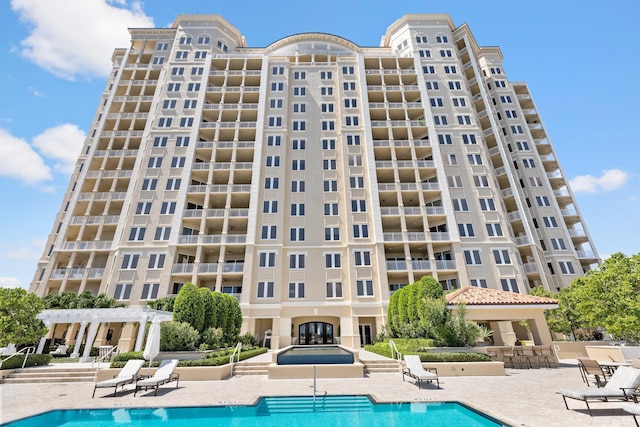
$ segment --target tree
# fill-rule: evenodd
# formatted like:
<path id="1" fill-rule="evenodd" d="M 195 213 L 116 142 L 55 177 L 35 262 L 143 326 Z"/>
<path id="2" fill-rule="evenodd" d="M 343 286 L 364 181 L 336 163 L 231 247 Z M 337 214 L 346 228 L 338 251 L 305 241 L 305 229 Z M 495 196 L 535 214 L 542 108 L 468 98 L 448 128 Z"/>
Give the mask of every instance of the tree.
<path id="1" fill-rule="evenodd" d="M 211 292 L 208 288 L 202 287 L 204 288 L 198 288 L 204 304 L 204 318 L 202 330 L 200 331 L 201 333 L 205 331 L 214 325 L 216 320 L 216 311 L 214 307 L 214 300 Z"/>
<path id="2" fill-rule="evenodd" d="M 28 294 L 26 290 L 19 288 L 0 288 L 0 346 L 5 346 L 12 342 L 17 345 L 26 344 L 31 344 L 36 342 L 47 333 L 47 329 L 43 322 L 36 317 L 45 307 L 42 299 L 33 294 Z"/>
<path id="3" fill-rule="evenodd" d="M 530 289 L 530 295 L 550 298 L 558 300 L 558 309 L 545 310 L 545 317 L 550 330 L 562 334 L 575 336 L 574 331 L 581 328 L 588 327 L 588 321 L 584 319 L 576 309 L 577 301 L 577 297 L 575 292 L 575 288 L 570 287 L 562 289 L 558 292 L 549 291 L 540 286 Z"/>
<path id="4" fill-rule="evenodd" d="M 73 292 L 53 293 L 49 294 L 42 298 L 44 305 L 46 309 L 67 309 L 90 308 L 109 308 L 124 307 L 127 305 L 113 298 L 107 297 L 105 293 L 94 296 L 90 291 L 86 291 L 80 294 Z"/>
<path id="5" fill-rule="evenodd" d="M 619 338 L 636 341 L 640 341 L 640 254 L 633 255 L 628 257 L 621 253 L 615 253 L 605 260 L 600 268 L 590 271 L 584 276 L 573 281 L 570 287 L 572 293 L 575 297 L 575 308 L 581 318 L 586 319 L 591 326 L 603 326 L 609 334 Z"/>
<path id="6" fill-rule="evenodd" d="M 175 297 L 163 297 L 165 298 L 160 298 L 153 301 L 148 301 L 146 305 L 153 309 L 164 311 L 173 312 L 175 300 Z"/>
<path id="7" fill-rule="evenodd" d="M 199 331 L 203 330 L 204 321 L 205 307 L 202 297 L 195 284 L 187 282 L 181 288 L 175 300 L 173 315 L 173 320 L 177 322 L 187 322 L 195 329 Z"/>

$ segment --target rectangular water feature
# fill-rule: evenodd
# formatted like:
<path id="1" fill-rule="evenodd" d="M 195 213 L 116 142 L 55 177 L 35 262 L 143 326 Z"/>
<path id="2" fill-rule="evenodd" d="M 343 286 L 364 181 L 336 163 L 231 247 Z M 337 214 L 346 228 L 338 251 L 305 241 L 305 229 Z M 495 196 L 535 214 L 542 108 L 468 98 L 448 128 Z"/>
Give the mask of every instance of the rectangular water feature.
<path id="1" fill-rule="evenodd" d="M 277 355 L 277 365 L 308 365 L 331 364 L 353 364 L 355 360 L 353 353 L 339 346 L 293 346 L 281 352 Z"/>

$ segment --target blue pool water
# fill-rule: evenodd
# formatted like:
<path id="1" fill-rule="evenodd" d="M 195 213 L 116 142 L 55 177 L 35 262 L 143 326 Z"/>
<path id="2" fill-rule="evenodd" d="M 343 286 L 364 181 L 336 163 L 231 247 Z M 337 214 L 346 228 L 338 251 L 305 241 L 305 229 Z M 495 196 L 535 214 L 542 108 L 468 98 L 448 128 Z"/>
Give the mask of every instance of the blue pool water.
<path id="1" fill-rule="evenodd" d="M 277 365 L 297 365 L 320 364 L 354 364 L 354 357 L 353 353 L 338 346 L 321 346 L 316 345 L 312 346 L 294 346 L 283 351 L 277 355 Z"/>
<path id="2" fill-rule="evenodd" d="M 8 427 L 64 426 L 69 427 L 112 427 L 116 426 L 147 427 L 161 426 L 166 427 L 226 426 L 253 427 L 299 426 L 312 427 L 344 426 L 381 427 L 425 425 L 432 426 L 465 427 L 505 426 L 505 425 L 455 402 L 436 403 L 432 402 L 421 402 L 382 404 L 374 404 L 365 396 L 326 396 L 317 398 L 315 403 L 311 397 L 271 397 L 263 398 L 254 406 L 189 407 L 185 408 L 130 408 L 83 410 L 58 410 L 2 425 Z"/>

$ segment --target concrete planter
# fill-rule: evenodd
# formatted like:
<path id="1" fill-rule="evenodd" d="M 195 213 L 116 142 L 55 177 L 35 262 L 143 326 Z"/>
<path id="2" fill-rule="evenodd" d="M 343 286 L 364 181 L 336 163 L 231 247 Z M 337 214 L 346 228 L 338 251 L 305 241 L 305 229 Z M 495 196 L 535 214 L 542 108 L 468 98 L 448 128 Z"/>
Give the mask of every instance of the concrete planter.
<path id="1" fill-rule="evenodd" d="M 195 360 L 202 359 L 206 352 L 198 351 L 170 351 L 166 352 L 160 352 L 157 357 L 154 358 L 154 361 L 167 360 L 173 359 L 184 360 Z"/>
<path id="2" fill-rule="evenodd" d="M 180 381 L 201 381 L 222 380 L 231 377 L 231 364 L 226 364 L 221 366 L 187 367 L 177 367 L 174 372 L 180 375 Z M 98 372 L 97 381 L 100 381 L 112 378 L 122 370 L 118 368 L 108 368 L 106 369 L 102 369 Z M 145 375 L 153 375 L 158 368 L 147 369 L 148 364 L 147 364 L 141 369 L 140 374 Z"/>

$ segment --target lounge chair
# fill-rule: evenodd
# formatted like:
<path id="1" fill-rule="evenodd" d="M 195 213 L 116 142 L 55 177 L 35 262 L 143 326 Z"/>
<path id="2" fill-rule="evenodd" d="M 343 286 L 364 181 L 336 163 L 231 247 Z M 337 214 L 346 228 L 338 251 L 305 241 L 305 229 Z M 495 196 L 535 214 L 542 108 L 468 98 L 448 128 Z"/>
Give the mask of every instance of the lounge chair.
<path id="1" fill-rule="evenodd" d="M 595 360 L 590 359 L 586 358 L 578 358 L 578 365 L 583 379 L 588 386 L 590 386 L 589 381 L 589 375 L 593 375 L 595 379 L 595 384 L 599 387 L 603 387 L 606 383 L 609 376 L 600 364 Z"/>
<path id="2" fill-rule="evenodd" d="M 617 399 L 628 400 L 632 397 L 632 393 L 640 386 L 640 369 L 622 366 L 616 370 L 604 387 L 600 388 L 568 389 L 560 390 L 559 394 L 562 394 L 566 409 L 569 410 L 566 398 L 570 398 L 583 401 L 586 403 L 589 414 L 592 416 L 591 408 L 589 406 L 589 400 L 609 401 L 607 399 Z"/>
<path id="3" fill-rule="evenodd" d="M 94 397 L 97 388 L 105 388 L 114 387 L 114 392 L 113 396 L 115 397 L 117 392 L 117 387 L 120 386 L 124 389 L 124 385 L 132 383 L 137 379 L 138 373 L 144 364 L 145 360 L 137 360 L 133 359 L 127 361 L 127 362 L 118 375 L 113 378 L 95 383 L 92 398 Z"/>
<path id="4" fill-rule="evenodd" d="M 53 351 L 49 353 L 52 356 L 66 356 L 68 355 L 67 352 L 69 348 L 69 346 L 67 345 L 60 345 Z"/>
<path id="5" fill-rule="evenodd" d="M 424 369 L 418 355 L 404 355 L 405 367 L 402 372 L 403 376 L 403 382 L 405 379 L 405 375 L 410 377 L 416 380 L 420 389 L 422 381 L 430 382 L 435 381 L 439 389 L 439 381 L 436 368 L 428 368 L 428 370 Z"/>
<path id="6" fill-rule="evenodd" d="M 155 396 L 157 393 L 159 386 L 176 380 L 176 388 L 178 387 L 179 379 L 179 374 L 175 374 L 173 373 L 178 363 L 178 359 L 172 359 L 170 360 L 163 360 L 160 366 L 153 376 L 149 378 L 138 380 L 136 383 L 136 388 L 134 392 L 134 397 L 138 390 L 142 389 L 146 390 L 150 388 L 155 388 Z"/>
<path id="7" fill-rule="evenodd" d="M 640 425 L 636 416 L 640 415 L 640 404 L 636 403 L 624 403 L 622 407 L 623 410 L 633 415 L 633 416 L 636 426 L 640 427 Z"/>

